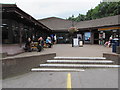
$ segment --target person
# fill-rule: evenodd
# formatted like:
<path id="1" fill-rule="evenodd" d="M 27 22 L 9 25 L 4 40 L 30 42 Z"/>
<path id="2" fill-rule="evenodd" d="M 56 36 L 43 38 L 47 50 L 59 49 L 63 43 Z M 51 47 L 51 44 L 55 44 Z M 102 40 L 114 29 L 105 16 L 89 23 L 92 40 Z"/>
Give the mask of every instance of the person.
<path id="1" fill-rule="evenodd" d="M 54 43 L 54 35 L 52 35 L 54 34 L 50 35 L 50 40 L 51 38 L 52 43 Z"/>
<path id="2" fill-rule="evenodd" d="M 79 41 L 82 40 L 80 36 L 78 37 Z"/>
<path id="3" fill-rule="evenodd" d="M 27 51 L 31 52 L 31 41 L 32 43 L 31 38 L 28 38 L 25 45 L 25 51 Z"/>
<path id="4" fill-rule="evenodd" d="M 48 48 L 51 48 L 52 44 L 52 41 L 50 37 L 47 37 L 46 42 L 46 43 L 48 46 Z"/>
<path id="5" fill-rule="evenodd" d="M 106 41 L 104 45 L 104 46 L 108 47 L 112 46 L 111 45 L 110 41 Z"/>
<path id="6" fill-rule="evenodd" d="M 55 45 L 57 42 L 57 38 L 55 34 L 54 36 L 54 40 L 53 38 L 54 41 L 53 41 Z"/>
<path id="7" fill-rule="evenodd" d="M 43 50 L 44 45 L 44 41 L 42 37 L 41 36 L 38 40 L 38 44 L 37 49 L 38 47 L 38 51 L 39 53 L 42 49 Z"/>
<path id="8" fill-rule="evenodd" d="M 109 41 L 106 41 L 104 45 L 105 46 L 110 47 L 111 45 L 112 36 L 111 38 L 110 36 Z"/>

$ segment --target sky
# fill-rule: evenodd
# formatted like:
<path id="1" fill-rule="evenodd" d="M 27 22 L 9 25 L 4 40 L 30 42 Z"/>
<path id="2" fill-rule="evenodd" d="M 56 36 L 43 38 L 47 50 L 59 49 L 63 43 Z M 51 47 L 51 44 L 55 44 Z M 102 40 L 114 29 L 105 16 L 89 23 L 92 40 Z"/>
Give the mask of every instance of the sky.
<path id="1" fill-rule="evenodd" d="M 86 12 L 92 8 L 93 8 L 99 4 L 101 0 L 0 0 L 0 3 L 14 4 L 16 3 L 18 7 L 24 11 L 29 14 L 36 19 L 41 19 L 49 17 L 57 17 L 65 19 L 72 15 L 77 16 L 78 16 L 80 12 L 82 14 L 86 14 Z"/>

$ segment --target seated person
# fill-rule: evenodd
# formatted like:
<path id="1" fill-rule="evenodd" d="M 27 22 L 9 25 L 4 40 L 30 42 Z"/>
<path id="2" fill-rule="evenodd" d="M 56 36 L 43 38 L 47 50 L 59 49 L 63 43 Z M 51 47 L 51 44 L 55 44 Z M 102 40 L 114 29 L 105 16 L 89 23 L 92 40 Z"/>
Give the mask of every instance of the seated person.
<path id="1" fill-rule="evenodd" d="M 51 48 L 52 44 L 52 41 L 50 37 L 47 37 L 46 42 L 46 43 L 48 46 L 48 48 Z"/>
<path id="2" fill-rule="evenodd" d="M 110 41 L 107 41 L 107 43 L 106 41 L 104 45 L 108 47 L 112 46 L 111 45 Z"/>
<path id="3" fill-rule="evenodd" d="M 29 39 L 26 41 L 25 47 L 25 51 L 27 51 L 31 52 L 31 38 L 27 38 Z"/>
<path id="4" fill-rule="evenodd" d="M 37 49 L 38 47 L 38 52 L 39 52 L 43 49 L 44 45 L 44 41 L 42 37 L 41 36 L 38 40 L 38 44 Z"/>

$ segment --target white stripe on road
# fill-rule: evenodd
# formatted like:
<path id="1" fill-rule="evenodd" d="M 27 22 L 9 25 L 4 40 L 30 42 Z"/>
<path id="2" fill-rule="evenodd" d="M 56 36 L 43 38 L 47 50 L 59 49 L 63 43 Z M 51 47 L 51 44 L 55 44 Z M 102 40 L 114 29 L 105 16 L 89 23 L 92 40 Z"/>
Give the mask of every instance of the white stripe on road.
<path id="1" fill-rule="evenodd" d="M 91 60 L 47 60 L 48 63 L 113 63 L 113 61 L 107 60 L 97 60 L 99 61 Z"/>

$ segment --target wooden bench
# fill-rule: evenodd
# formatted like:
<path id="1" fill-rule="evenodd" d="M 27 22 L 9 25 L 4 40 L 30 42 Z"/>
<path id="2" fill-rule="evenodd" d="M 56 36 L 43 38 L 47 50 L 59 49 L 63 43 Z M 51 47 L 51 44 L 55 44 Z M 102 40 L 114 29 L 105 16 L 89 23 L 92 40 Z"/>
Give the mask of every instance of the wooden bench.
<path id="1" fill-rule="evenodd" d="M 31 44 L 31 48 L 32 50 L 37 49 L 38 43 L 39 42 L 32 42 Z"/>
<path id="2" fill-rule="evenodd" d="M 48 46 L 44 40 L 44 48 L 48 48 Z"/>

